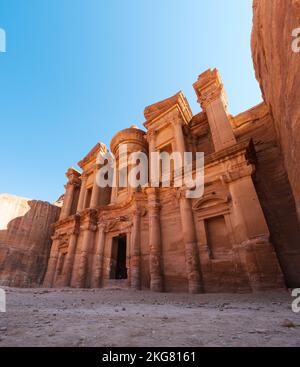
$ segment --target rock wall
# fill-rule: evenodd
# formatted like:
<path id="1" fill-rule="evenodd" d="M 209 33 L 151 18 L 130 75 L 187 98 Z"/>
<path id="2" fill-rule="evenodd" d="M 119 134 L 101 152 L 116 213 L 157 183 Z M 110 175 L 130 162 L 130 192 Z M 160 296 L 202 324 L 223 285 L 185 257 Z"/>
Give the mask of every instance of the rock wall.
<path id="1" fill-rule="evenodd" d="M 52 224 L 58 219 L 60 211 L 59 207 L 46 202 L 31 200 L 1 193 L 0 198 L 0 285 L 23 287 L 30 287 L 39 286 L 42 282 L 46 268 L 51 245 Z"/>
<path id="2" fill-rule="evenodd" d="M 286 282 L 289 287 L 300 287 L 300 230 L 294 198 L 284 164 L 273 121 L 268 108 L 264 103 L 259 105 L 234 117 L 233 122 L 234 130 L 237 140 L 252 139 L 254 144 L 257 158 L 256 170 L 253 179 L 269 228 L 271 236 L 271 240 L 275 247 L 282 270 L 285 276 Z"/>
<path id="3" fill-rule="evenodd" d="M 300 132 L 300 53 L 293 52 L 292 43 L 295 39 L 292 35 L 292 31 L 296 28 L 300 28 L 300 0 L 254 0 L 253 6 L 254 16 L 253 21 L 252 48 L 253 58 L 257 80 L 259 81 L 265 101 L 269 107 L 274 120 L 277 136 L 283 156 L 284 162 L 296 204 L 299 220 L 300 218 Z"/>

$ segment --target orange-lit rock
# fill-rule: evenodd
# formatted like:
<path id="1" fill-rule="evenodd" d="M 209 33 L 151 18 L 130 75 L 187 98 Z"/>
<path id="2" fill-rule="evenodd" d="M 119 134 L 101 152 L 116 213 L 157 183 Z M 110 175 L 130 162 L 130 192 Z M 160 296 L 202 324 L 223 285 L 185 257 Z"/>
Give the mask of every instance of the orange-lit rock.
<path id="1" fill-rule="evenodd" d="M 277 136 L 274 123 L 267 106 L 263 103 L 234 117 L 234 128 L 235 134 L 238 140 L 252 137 L 255 148 L 257 160 L 256 171 L 253 176 L 253 180 L 272 235 L 272 240 L 277 252 L 278 257 L 286 279 L 288 287 L 298 287 L 300 284 L 300 270 L 299 266 L 300 260 L 300 228 L 297 215 L 293 193 L 289 182 Z"/>
<path id="2" fill-rule="evenodd" d="M 58 219 L 60 208 L 54 205 L 44 202 L 22 198 L 11 195 L 1 194 L 0 197 L 0 284 L 9 286 L 28 287 L 39 286 L 43 279 L 46 268 L 51 245 L 52 224 Z"/>
<path id="3" fill-rule="evenodd" d="M 165 100 L 145 108 L 145 132 L 134 126 L 118 132 L 111 141 L 111 150 L 120 164 L 120 143 L 127 143 L 128 153 L 141 151 L 147 154 L 154 152 L 205 152 L 205 188 L 203 197 L 188 199 L 185 194 L 186 187 L 124 188 L 119 185 L 111 190 L 97 187 L 95 178 L 98 168 L 96 160 L 98 154 L 108 149 L 102 144 L 97 144 L 79 164 L 81 171 L 72 168 L 67 171 L 68 180 L 62 215 L 56 224 L 52 247 L 44 283 L 45 287 L 61 287 L 94 288 L 114 286 L 157 291 L 198 293 L 205 292 L 254 291 L 284 287 L 283 275 L 275 251 L 276 243 L 281 244 L 276 227 L 277 223 L 268 210 L 278 213 L 283 209 L 291 212 L 291 221 L 294 214 L 288 203 L 275 201 L 270 196 L 276 192 L 277 166 L 274 162 L 274 152 L 273 147 L 275 136 L 267 107 L 260 105 L 236 117 L 229 115 L 223 85 L 218 70 L 209 70 L 200 75 L 194 86 L 202 111 L 194 117 L 185 97 L 181 92 Z M 300 236 L 293 227 L 284 228 L 286 222 L 282 221 L 281 225 L 285 236 L 288 230 L 293 231 L 292 235 Z M 262 172 L 271 165 L 269 177 Z M 283 178 L 284 189 L 288 192 L 289 186 Z"/>
<path id="4" fill-rule="evenodd" d="M 292 37 L 292 31 L 296 28 L 300 28 L 300 0 L 254 0 L 254 14 L 252 40 L 252 47 L 254 64 L 256 72 L 256 76 L 260 84 L 263 94 L 264 99 L 269 107 L 275 123 L 277 137 L 283 154 L 284 162 L 291 185 L 296 204 L 299 220 L 300 218 L 300 135 L 300 53 L 293 52 L 292 47 L 292 42 L 296 39 Z"/>

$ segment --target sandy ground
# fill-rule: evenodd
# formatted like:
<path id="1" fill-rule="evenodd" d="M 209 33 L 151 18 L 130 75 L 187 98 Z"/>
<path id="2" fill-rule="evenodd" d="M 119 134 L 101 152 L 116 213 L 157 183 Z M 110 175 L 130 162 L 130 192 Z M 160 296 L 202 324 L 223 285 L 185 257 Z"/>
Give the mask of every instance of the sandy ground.
<path id="1" fill-rule="evenodd" d="M 136 292 L 129 290 L 114 289 L 94 290 L 81 290 L 67 289 L 61 290 L 19 289 L 5 288 L 7 296 L 7 313 L 0 313 L 0 346 L 92 346 L 96 347 L 133 346 L 160 347 L 238 346 L 300 346 L 300 314 L 292 313 L 291 304 L 293 299 L 288 292 L 230 295 L 218 294 L 193 295 L 179 294 L 157 294 L 146 291 Z"/>

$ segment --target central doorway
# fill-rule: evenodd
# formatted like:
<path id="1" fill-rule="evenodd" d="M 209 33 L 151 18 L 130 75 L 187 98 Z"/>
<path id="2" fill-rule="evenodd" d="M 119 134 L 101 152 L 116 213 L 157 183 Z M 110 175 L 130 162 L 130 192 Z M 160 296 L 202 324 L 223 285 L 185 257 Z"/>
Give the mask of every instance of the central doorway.
<path id="1" fill-rule="evenodd" d="M 126 235 L 120 235 L 118 236 L 113 238 L 112 249 L 112 265 L 111 270 L 110 279 L 116 279 L 120 280 L 123 279 L 127 279 L 126 257 L 127 239 Z"/>

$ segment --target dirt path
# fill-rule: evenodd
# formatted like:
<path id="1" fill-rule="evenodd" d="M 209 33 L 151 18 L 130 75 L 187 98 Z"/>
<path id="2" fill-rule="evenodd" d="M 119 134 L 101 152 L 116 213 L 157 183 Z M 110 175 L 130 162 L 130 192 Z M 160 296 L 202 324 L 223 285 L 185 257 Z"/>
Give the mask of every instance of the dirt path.
<path id="1" fill-rule="evenodd" d="M 0 314 L 0 346 L 146 346 L 150 347 L 189 346 L 300 346 L 300 315 L 292 312 L 291 305 L 293 298 L 286 292 L 236 295 L 216 295 L 156 294 L 144 291 L 138 292 L 117 289 L 95 290 L 76 290 L 72 289 L 56 290 L 11 289 L 5 288 L 7 295 L 7 312 Z M 286 319 L 299 326 L 291 327 Z"/>

